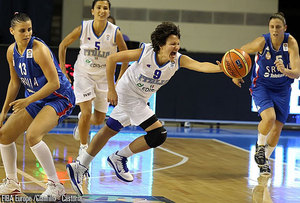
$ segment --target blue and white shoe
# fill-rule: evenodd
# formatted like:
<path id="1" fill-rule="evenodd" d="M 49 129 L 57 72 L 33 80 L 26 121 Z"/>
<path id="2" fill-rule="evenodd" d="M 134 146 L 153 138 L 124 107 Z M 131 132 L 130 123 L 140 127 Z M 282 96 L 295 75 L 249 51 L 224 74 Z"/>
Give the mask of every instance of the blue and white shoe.
<path id="1" fill-rule="evenodd" d="M 90 177 L 88 170 L 85 166 L 82 165 L 77 161 L 66 165 L 66 167 L 68 174 L 70 178 L 71 184 L 74 191 L 80 196 L 84 195 L 83 194 L 82 185 L 84 177 Z"/>
<path id="2" fill-rule="evenodd" d="M 118 152 L 118 151 L 114 153 L 107 158 L 108 163 L 114 170 L 117 177 L 121 180 L 127 182 L 131 182 L 133 181 L 133 177 L 131 173 L 129 171 L 127 167 L 127 157 L 124 157 L 117 154 Z"/>

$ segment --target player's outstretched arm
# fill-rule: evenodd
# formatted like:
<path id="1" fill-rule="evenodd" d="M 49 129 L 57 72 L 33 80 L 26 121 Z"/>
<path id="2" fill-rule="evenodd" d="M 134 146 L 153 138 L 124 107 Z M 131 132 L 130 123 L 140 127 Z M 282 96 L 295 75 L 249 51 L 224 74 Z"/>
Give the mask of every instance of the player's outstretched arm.
<path id="1" fill-rule="evenodd" d="M 218 61 L 217 63 L 218 65 L 208 62 L 200 62 L 193 59 L 185 55 L 182 55 L 180 59 L 180 67 L 182 67 L 199 72 L 212 73 L 222 72 L 221 66 Z"/>

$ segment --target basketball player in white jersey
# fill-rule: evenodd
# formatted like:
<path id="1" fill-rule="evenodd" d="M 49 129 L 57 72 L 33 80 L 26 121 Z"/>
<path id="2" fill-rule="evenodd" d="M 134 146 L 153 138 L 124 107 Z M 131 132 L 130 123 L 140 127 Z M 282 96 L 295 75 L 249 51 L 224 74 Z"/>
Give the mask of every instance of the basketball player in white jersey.
<path id="1" fill-rule="evenodd" d="M 87 150 L 90 125 L 99 125 L 104 121 L 108 107 L 107 96 L 106 62 L 107 57 L 111 54 L 116 53 L 118 48 L 119 51 L 127 50 L 127 47 L 119 28 L 106 20 L 110 15 L 110 9 L 111 5 L 109 0 L 93 0 L 91 12 L 94 17 L 94 20 L 83 21 L 81 25 L 75 28 L 71 33 L 66 36 L 59 46 L 59 59 L 60 65 L 66 75 L 65 63 L 66 59 L 66 50 L 68 46 L 76 40 L 80 38 L 80 51 L 74 67 L 74 90 L 76 98 L 76 102 L 80 107 L 81 112 L 79 116 L 78 128 L 76 125 L 73 133 L 75 139 L 80 140 L 80 144 L 79 155 L 82 150 Z M 120 77 L 128 65 L 124 63 L 121 68 Z M 94 111 L 92 114 L 92 107 L 94 104 Z"/>
<path id="2" fill-rule="evenodd" d="M 89 164 L 99 151 L 100 151 L 110 138 L 117 134 L 123 127 L 130 125 L 140 126 L 146 131 L 146 135 L 141 136 L 119 151 L 115 152 L 107 159 L 110 166 L 114 169 L 117 176 L 120 180 L 128 182 L 133 181 L 133 177 L 126 166 L 127 158 L 135 154 L 163 144 L 167 136 L 167 131 L 147 104 L 148 98 L 162 86 L 166 84 L 180 67 L 184 67 L 194 71 L 210 73 L 222 72 L 220 66 L 207 62 L 198 62 L 185 55 L 181 55 L 178 51 L 180 47 L 180 31 L 178 27 L 172 23 L 165 22 L 157 26 L 151 37 L 152 44 L 142 44 L 141 49 L 130 50 L 117 53 L 107 57 L 108 100 L 111 104 L 116 105 L 104 127 L 99 130 L 92 140 L 87 150 L 83 152 L 76 162 L 67 165 L 67 170 L 70 177 L 73 189 L 80 195 L 82 195 L 82 180 L 85 175 L 88 175 L 88 168 Z M 113 79 L 117 62 L 128 62 L 135 61 L 126 71 L 119 81 L 116 87 Z"/>

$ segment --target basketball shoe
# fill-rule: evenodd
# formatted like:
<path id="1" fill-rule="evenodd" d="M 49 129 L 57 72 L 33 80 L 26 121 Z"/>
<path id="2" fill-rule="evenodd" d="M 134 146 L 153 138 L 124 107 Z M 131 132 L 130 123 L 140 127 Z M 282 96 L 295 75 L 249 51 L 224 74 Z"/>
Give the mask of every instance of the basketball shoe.
<path id="1" fill-rule="evenodd" d="M 73 130 L 73 136 L 75 140 L 79 141 L 80 139 L 79 131 L 78 126 L 79 125 L 75 126 L 75 128 Z M 79 112 L 78 116 L 78 120 L 79 120 L 81 116 L 81 112 Z"/>
<path id="2" fill-rule="evenodd" d="M 266 162 L 265 153 L 265 145 L 258 145 L 256 142 L 256 151 L 254 157 L 256 162 L 259 166 L 263 166 Z"/>
<path id="3" fill-rule="evenodd" d="M 84 177 L 89 177 L 88 169 L 84 166 L 79 163 L 79 161 L 77 161 L 66 165 L 67 171 L 70 178 L 71 184 L 73 189 L 78 195 L 82 196 L 83 194 L 82 185 Z"/>
<path id="4" fill-rule="evenodd" d="M 51 180 L 48 180 L 47 187 L 47 189 L 40 195 L 39 199 L 49 200 L 50 198 L 54 200 L 55 201 L 61 200 L 62 196 L 66 194 L 65 191 L 64 187 L 62 183 L 56 183 Z"/>
<path id="5" fill-rule="evenodd" d="M 260 169 L 260 174 L 263 175 L 271 175 L 271 171 L 269 163 L 269 159 L 266 159 L 266 160 L 265 164 L 259 167 Z"/>
<path id="6" fill-rule="evenodd" d="M 118 152 L 118 151 L 114 153 L 107 158 L 108 164 L 113 168 L 115 172 L 117 177 L 121 180 L 127 182 L 131 182 L 133 181 L 133 177 L 131 173 L 129 171 L 127 167 L 127 157 L 124 157 L 117 154 Z"/>
<path id="7" fill-rule="evenodd" d="M 5 179 L 3 179 L 3 183 L 0 184 L 0 195 L 15 195 L 22 194 L 20 184 L 17 182 L 11 179 L 7 178 Z"/>

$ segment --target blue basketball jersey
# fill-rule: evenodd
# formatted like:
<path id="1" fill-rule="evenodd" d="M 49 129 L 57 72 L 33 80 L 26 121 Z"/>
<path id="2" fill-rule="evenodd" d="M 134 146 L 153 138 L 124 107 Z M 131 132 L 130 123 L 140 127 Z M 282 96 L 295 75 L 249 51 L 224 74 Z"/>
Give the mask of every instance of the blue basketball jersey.
<path id="1" fill-rule="evenodd" d="M 284 33 L 284 39 L 278 51 L 273 48 L 271 40 L 270 33 L 263 35 L 265 39 L 265 45 L 261 55 L 259 52 L 255 56 L 255 62 L 253 66 L 252 75 L 251 79 L 252 83 L 251 87 L 252 89 L 259 86 L 264 86 L 268 88 L 275 89 L 290 88 L 290 85 L 294 80 L 286 76 L 279 71 L 277 69 L 274 63 L 276 59 L 281 59 L 286 67 L 290 69 L 290 65 L 288 49 L 288 43 L 289 33 Z"/>
<path id="2" fill-rule="evenodd" d="M 16 42 L 14 48 L 13 57 L 14 67 L 17 74 L 25 88 L 25 98 L 33 94 L 42 88 L 47 82 L 47 80 L 42 70 L 38 64 L 34 61 L 33 54 L 33 50 L 32 48 L 34 40 L 38 40 L 47 46 L 40 38 L 32 37 L 28 44 L 26 49 L 22 55 L 18 53 L 17 46 Z M 50 49 L 49 50 L 50 52 L 57 71 L 60 83 L 60 88 L 44 99 L 48 100 L 49 99 L 57 98 L 58 95 L 64 95 L 65 91 L 71 87 L 70 83 L 66 77 L 62 72 L 56 59 Z"/>

